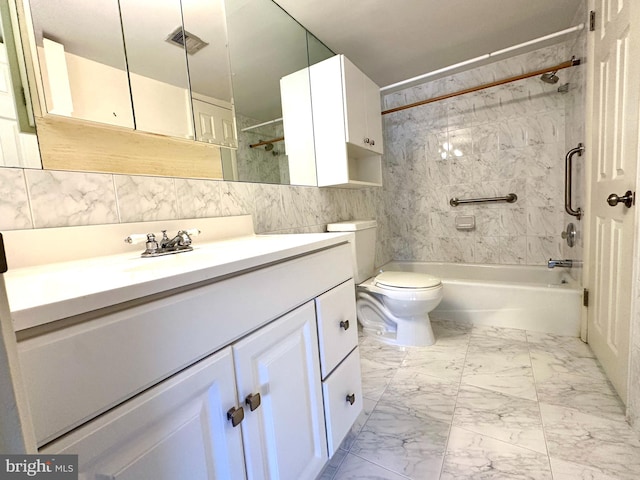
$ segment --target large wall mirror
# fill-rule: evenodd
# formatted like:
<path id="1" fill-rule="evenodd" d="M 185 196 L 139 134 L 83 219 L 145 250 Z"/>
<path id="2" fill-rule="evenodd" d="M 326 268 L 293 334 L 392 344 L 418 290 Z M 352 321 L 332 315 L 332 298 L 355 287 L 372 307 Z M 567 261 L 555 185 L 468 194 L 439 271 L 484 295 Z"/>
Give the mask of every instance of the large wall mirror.
<path id="1" fill-rule="evenodd" d="M 81 0 L 0 0 L 22 4 L 29 24 L 21 26 L 27 34 L 38 85 L 39 114 L 36 119 L 45 168 L 56 168 L 197 177 L 267 183 L 290 184 L 283 132 L 279 82 L 281 78 L 334 54 L 271 0 L 103 0 L 96 2 Z M 118 140 L 100 140 L 103 132 L 135 143 L 141 137 L 153 148 L 154 140 L 171 139 L 170 150 L 176 159 L 161 168 L 154 168 L 152 153 L 138 162 L 127 153 L 116 152 L 114 165 L 106 164 L 93 147 L 85 165 L 65 161 L 62 167 L 48 159 L 53 149 L 60 158 L 75 146 L 63 144 L 67 135 L 76 135 L 69 143 L 91 136 L 103 152 L 122 143 Z M 172 172 L 173 164 L 207 163 L 209 159 L 220 164 L 222 170 L 185 172 L 184 168 Z M 139 170 L 129 170 L 129 163 L 140 163 Z M 133 130 L 149 136 L 130 137 Z M 78 129 L 89 129 L 90 134 L 78 133 Z M 158 146 L 157 151 L 165 152 L 167 148 Z"/>
<path id="2" fill-rule="evenodd" d="M 14 31 L 14 27 L 17 23 L 17 13 L 15 8 L 10 8 L 9 0 L 0 0 L 0 153 L 0 167 L 41 168 L 40 156 L 35 131 L 35 124 L 29 96 L 29 89 L 24 87 L 27 83 L 19 35 Z"/>
<path id="3" fill-rule="evenodd" d="M 312 52 L 314 63 L 334 55 L 331 51 L 302 27 L 273 2 L 261 0 L 225 0 L 227 11 L 227 19 L 235 108 L 238 132 L 237 168 L 234 179 L 252 182 L 290 184 L 289 165 L 284 139 L 280 82 L 283 77 L 302 70 L 309 66 Z M 308 78 L 306 91 L 310 93 Z"/>

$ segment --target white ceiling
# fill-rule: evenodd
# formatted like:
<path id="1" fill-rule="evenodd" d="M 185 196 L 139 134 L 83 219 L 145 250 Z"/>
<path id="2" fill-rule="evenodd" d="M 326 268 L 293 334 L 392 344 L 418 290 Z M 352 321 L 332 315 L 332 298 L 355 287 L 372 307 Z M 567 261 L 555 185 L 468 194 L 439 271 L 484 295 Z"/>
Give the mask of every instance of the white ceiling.
<path id="1" fill-rule="evenodd" d="M 572 20 L 583 0 L 281 0 L 273 0 L 335 52 L 344 54 L 380 86 L 385 86 L 473 58 L 559 31 L 572 26 Z"/>

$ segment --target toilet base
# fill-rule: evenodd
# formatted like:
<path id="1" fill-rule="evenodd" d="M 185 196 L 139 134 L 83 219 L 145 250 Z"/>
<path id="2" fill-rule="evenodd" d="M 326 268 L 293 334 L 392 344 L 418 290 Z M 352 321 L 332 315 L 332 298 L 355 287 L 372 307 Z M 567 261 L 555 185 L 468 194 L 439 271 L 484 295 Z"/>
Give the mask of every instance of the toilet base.
<path id="1" fill-rule="evenodd" d="M 429 346 L 435 344 L 435 339 L 428 314 L 427 312 L 419 317 L 400 318 L 390 313 L 386 307 L 371 294 L 360 292 L 357 297 L 356 307 L 358 320 L 361 325 L 365 335 L 374 337 L 385 343 L 400 346 Z"/>

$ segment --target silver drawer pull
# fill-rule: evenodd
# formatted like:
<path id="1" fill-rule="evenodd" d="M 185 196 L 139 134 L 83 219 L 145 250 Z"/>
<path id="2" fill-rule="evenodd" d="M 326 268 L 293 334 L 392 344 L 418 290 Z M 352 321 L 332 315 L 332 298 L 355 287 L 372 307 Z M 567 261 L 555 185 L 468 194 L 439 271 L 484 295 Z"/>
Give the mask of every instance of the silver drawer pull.
<path id="1" fill-rule="evenodd" d="M 227 413 L 227 419 L 231 421 L 232 426 L 235 427 L 239 425 L 243 421 L 244 417 L 244 410 L 241 406 L 237 408 L 233 406 Z"/>
<path id="2" fill-rule="evenodd" d="M 249 394 L 245 399 L 245 404 L 249 406 L 251 412 L 257 409 L 261 404 L 261 398 L 260 393 L 255 393 L 257 394 Z"/>
<path id="3" fill-rule="evenodd" d="M 349 324 L 349 320 L 344 320 L 340 322 L 339 326 L 345 330 L 348 330 L 350 325 Z"/>
<path id="4" fill-rule="evenodd" d="M 346 396 L 346 401 L 350 403 L 350 405 L 353 405 L 355 401 L 355 393 L 353 393 Z"/>

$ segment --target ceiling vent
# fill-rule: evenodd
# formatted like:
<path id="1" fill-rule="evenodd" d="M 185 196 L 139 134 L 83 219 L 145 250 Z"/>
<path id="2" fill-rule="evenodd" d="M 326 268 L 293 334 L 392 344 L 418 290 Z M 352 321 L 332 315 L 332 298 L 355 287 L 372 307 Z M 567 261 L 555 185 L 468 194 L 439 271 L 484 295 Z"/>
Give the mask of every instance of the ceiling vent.
<path id="1" fill-rule="evenodd" d="M 181 27 L 177 27 L 167 38 L 166 41 L 181 48 L 185 48 L 188 54 L 193 55 L 209 44 L 195 35 L 188 32 Z"/>

